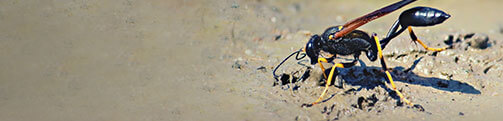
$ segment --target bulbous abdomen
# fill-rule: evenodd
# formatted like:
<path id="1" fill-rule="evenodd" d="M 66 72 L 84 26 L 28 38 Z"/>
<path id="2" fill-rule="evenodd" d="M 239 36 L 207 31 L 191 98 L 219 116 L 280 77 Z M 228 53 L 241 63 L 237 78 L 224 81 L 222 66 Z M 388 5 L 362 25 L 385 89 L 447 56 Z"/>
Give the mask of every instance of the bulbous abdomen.
<path id="1" fill-rule="evenodd" d="M 399 19 L 402 26 L 430 26 L 442 23 L 444 21 L 450 17 L 450 15 L 440 10 L 434 8 L 426 7 L 415 7 L 405 11 L 400 15 Z"/>

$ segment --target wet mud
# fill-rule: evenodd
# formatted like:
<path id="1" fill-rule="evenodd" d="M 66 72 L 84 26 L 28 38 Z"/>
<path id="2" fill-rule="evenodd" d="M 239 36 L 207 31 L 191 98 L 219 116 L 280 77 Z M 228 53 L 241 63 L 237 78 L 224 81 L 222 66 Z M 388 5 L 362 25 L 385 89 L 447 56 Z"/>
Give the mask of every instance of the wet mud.
<path id="1" fill-rule="evenodd" d="M 405 32 L 392 40 L 383 51 L 384 56 L 398 90 L 417 106 L 409 106 L 400 100 L 385 77 L 378 60 L 373 62 L 364 57 L 360 58 L 355 66 L 348 68 L 337 68 L 334 79 L 321 103 L 306 107 L 320 96 L 326 84 L 323 74 L 328 74 L 332 64 L 326 62 L 327 72 L 322 72 L 318 65 L 311 65 L 306 57 L 300 60 L 289 59 L 277 71 L 277 80 L 272 74 L 274 68 L 289 54 L 304 47 L 311 34 L 320 34 L 328 27 L 343 24 L 348 21 L 396 1 L 392 0 L 378 1 L 365 0 L 347 1 L 299 1 L 250 0 L 186 1 L 182 0 L 166 1 L 155 0 L 151 1 L 128 0 L 112 1 L 87 0 L 77 1 L 27 1 L 5 0 L 0 3 L 0 121 L 45 120 L 49 121 L 86 120 L 154 120 L 158 121 L 215 120 L 394 120 L 502 120 L 503 104 L 502 86 L 503 66 L 503 18 L 500 6 L 503 2 L 496 0 L 483 0 L 479 1 L 461 0 L 433 1 L 419 0 L 395 12 L 371 22 L 359 28 L 383 38 L 401 11 L 417 6 L 437 7 L 453 16 L 443 23 L 432 27 L 417 27 L 413 28 L 419 39 L 431 47 L 448 47 L 446 51 L 438 52 L 427 51 L 421 46 L 415 44 Z M 352 62 L 352 57 L 338 56 L 334 62 Z"/>

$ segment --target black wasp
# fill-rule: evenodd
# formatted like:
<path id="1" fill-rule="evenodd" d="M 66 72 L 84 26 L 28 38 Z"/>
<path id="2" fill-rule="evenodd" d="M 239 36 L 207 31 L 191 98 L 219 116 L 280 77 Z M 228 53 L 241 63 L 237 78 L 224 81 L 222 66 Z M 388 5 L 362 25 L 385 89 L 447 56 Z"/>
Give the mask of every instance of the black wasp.
<path id="1" fill-rule="evenodd" d="M 304 48 L 294 52 L 286 58 L 274 69 L 273 74 L 274 78 L 278 81 L 278 77 L 275 73 L 279 66 L 295 54 L 297 54 L 296 59 L 299 60 L 306 56 L 298 57 L 301 52 L 304 52 L 310 59 L 312 65 L 319 63 L 321 69 L 325 73 L 325 69 L 321 63 L 321 62 L 330 63 L 334 63 L 328 76 L 323 73 L 324 76 L 327 81 L 324 91 L 317 100 L 310 104 L 305 104 L 302 106 L 311 106 L 320 102 L 323 97 L 326 93 L 333 77 L 335 68 L 345 68 L 350 67 L 356 64 L 361 52 L 365 52 L 367 58 L 371 61 L 375 61 L 379 56 L 381 63 L 382 69 L 385 73 L 387 78 L 393 89 L 400 98 L 404 102 L 411 106 L 423 109 L 421 105 L 415 105 L 406 99 L 396 88 L 391 75 L 385 63 L 385 59 L 383 58 L 382 51 L 389 42 L 392 39 L 401 33 L 406 29 L 408 29 L 411 37 L 414 42 L 419 42 L 425 49 L 433 51 L 441 51 L 447 48 L 428 48 L 423 42 L 418 39 L 412 30 L 411 26 L 430 26 L 442 23 L 451 16 L 440 10 L 428 7 L 415 7 L 402 12 L 398 19 L 392 26 L 387 35 L 383 40 L 379 40 L 374 32 L 371 36 L 365 32 L 360 30 L 355 30 L 359 27 L 371 21 L 388 14 L 417 0 L 402 0 L 355 19 L 341 26 L 330 27 L 324 31 L 324 33 L 320 35 L 313 35 L 309 40 Z M 354 60 L 349 63 L 335 63 L 333 61 L 337 55 L 354 55 Z M 320 52 L 328 53 L 332 55 L 331 57 L 321 57 Z M 402 27 L 399 30 L 398 27 Z"/>

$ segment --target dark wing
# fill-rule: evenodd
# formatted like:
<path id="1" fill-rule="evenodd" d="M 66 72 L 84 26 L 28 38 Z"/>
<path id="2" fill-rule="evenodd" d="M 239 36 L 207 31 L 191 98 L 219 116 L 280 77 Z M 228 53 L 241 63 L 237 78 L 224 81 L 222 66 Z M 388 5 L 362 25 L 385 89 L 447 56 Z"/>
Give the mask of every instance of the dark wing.
<path id="1" fill-rule="evenodd" d="M 382 8 L 355 19 L 343 25 L 343 29 L 335 34 L 335 38 L 338 38 L 343 36 L 350 32 L 367 23 L 378 18 L 388 14 L 398 9 L 415 1 L 417 0 L 403 0 L 401 1 L 400 1 Z"/>

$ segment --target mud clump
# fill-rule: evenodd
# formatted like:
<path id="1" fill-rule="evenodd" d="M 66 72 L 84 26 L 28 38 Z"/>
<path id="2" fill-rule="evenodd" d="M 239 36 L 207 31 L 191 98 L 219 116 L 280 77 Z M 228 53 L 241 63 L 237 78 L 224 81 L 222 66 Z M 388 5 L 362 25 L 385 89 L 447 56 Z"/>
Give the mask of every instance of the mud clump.
<path id="1" fill-rule="evenodd" d="M 475 34 L 473 35 L 467 39 L 468 43 L 469 46 L 473 48 L 480 49 L 485 49 L 489 47 L 490 46 L 489 42 L 489 38 L 488 35 L 482 34 Z"/>
<path id="2" fill-rule="evenodd" d="M 307 79 L 310 75 L 311 70 L 310 69 L 306 69 L 301 75 L 301 71 L 297 71 L 290 73 L 292 74 L 282 73 L 277 79 L 275 76 L 276 80 L 273 84 L 273 86 L 280 85 L 284 85 L 296 83 L 300 81 L 303 81 Z M 296 85 L 295 87 L 291 87 L 294 88 L 298 88 Z M 264 68 L 265 70 L 265 67 Z"/>
<path id="3" fill-rule="evenodd" d="M 291 77 L 289 74 L 282 74 L 280 77 L 281 85 L 285 85 L 291 83 L 295 83 L 297 81 L 297 77 L 293 76 L 292 77 L 290 80 L 290 76 Z"/>
<path id="4" fill-rule="evenodd" d="M 466 50 L 468 49 L 468 47 L 476 49 L 485 49 L 491 46 L 492 43 L 491 42 L 488 36 L 489 35 L 478 33 L 469 33 L 467 34 L 456 34 L 447 36 L 444 41 L 445 44 L 450 45 L 450 48 L 462 48 Z"/>
<path id="5" fill-rule="evenodd" d="M 452 45 L 454 42 L 454 35 L 448 35 L 444 41 L 444 43 L 448 45 Z"/>
<path id="6" fill-rule="evenodd" d="M 379 100 L 376 96 L 375 94 L 372 95 L 366 98 L 362 96 L 357 99 L 357 103 L 352 105 L 353 107 L 358 108 L 362 110 L 366 108 L 367 107 L 371 107 L 375 106 L 375 105 Z"/>

